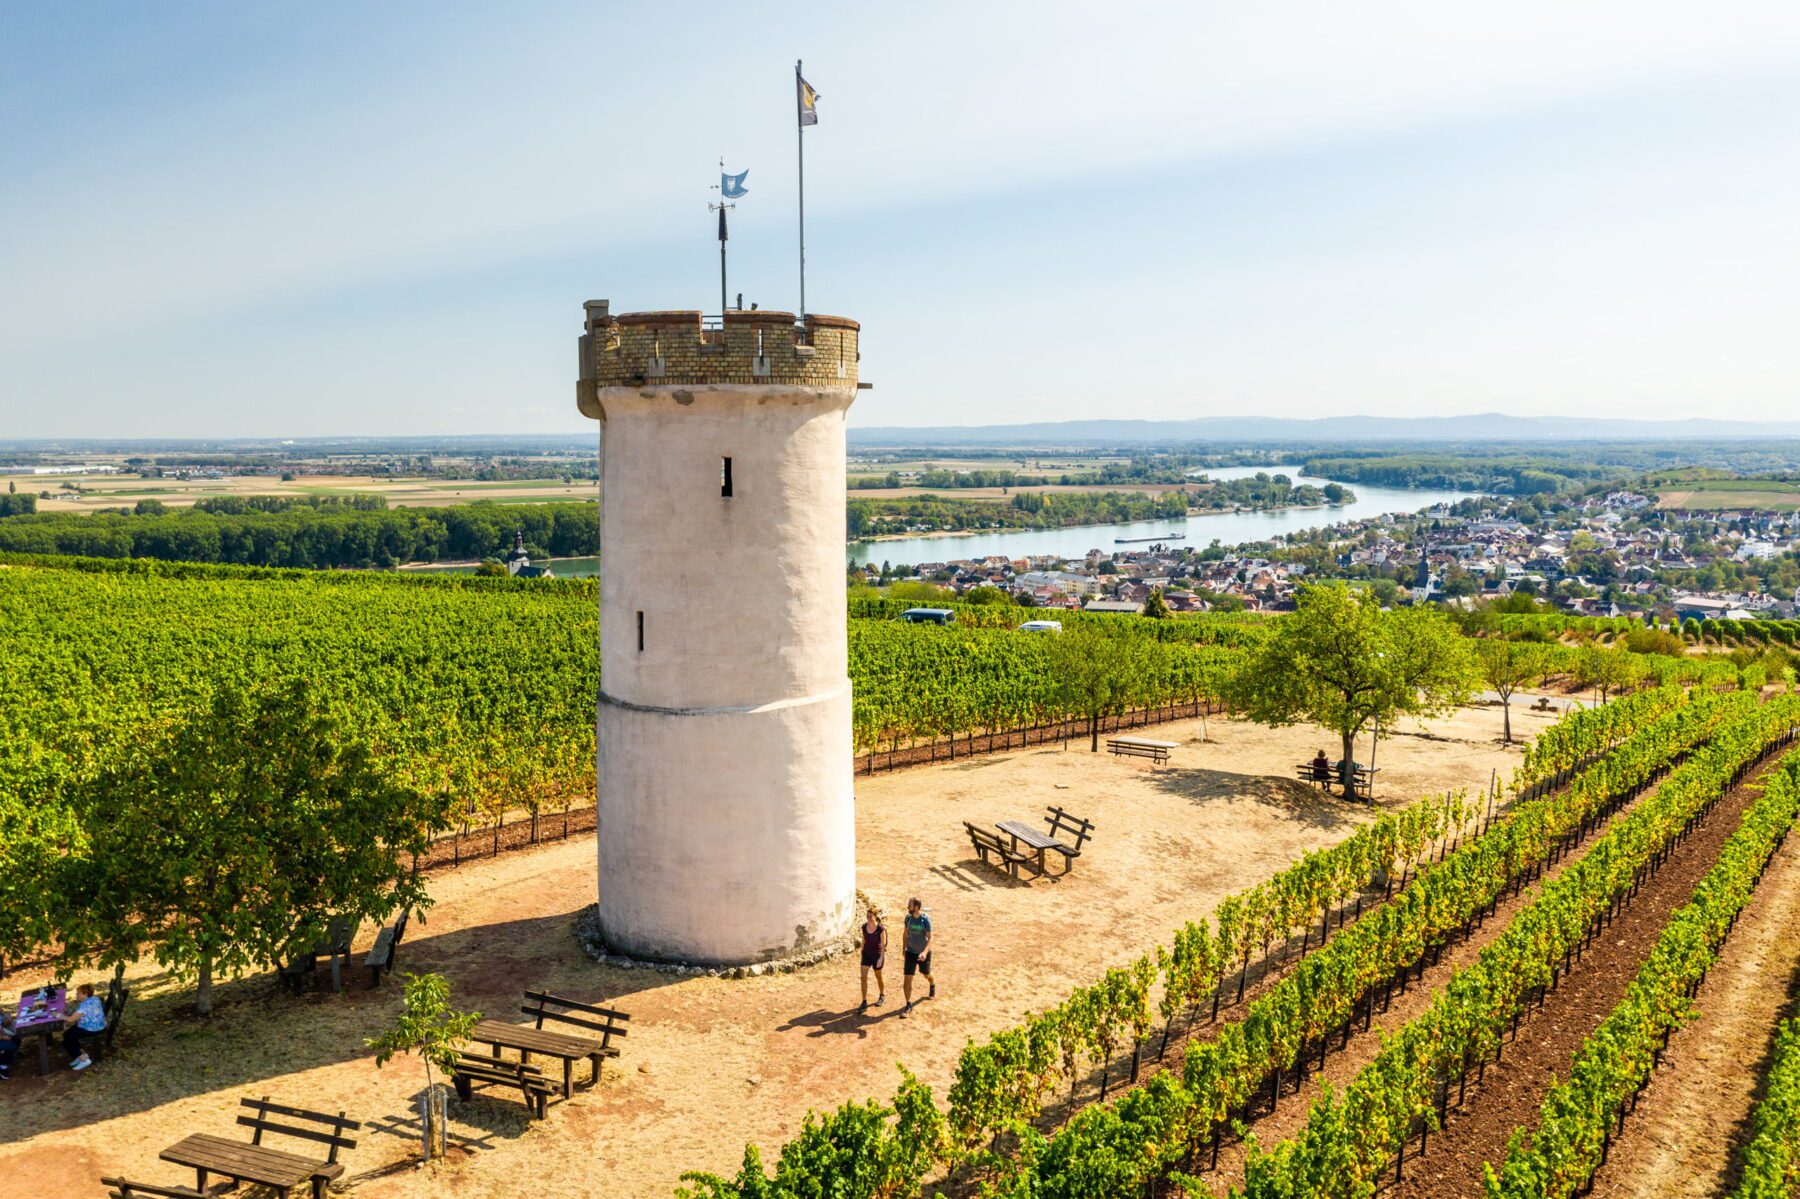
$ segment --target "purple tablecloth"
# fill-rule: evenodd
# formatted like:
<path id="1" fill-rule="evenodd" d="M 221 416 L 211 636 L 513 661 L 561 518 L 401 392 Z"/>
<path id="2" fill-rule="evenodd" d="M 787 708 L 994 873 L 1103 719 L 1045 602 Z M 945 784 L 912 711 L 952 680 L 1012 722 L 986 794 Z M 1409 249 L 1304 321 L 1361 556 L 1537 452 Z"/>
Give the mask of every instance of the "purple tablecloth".
<path id="1" fill-rule="evenodd" d="M 16 1025 L 20 1032 L 33 1032 L 46 1025 L 60 1026 L 66 1015 L 66 987 L 59 985 L 51 988 L 47 1001 L 40 998 L 41 989 L 34 988 L 23 993 L 17 1009 Z"/>

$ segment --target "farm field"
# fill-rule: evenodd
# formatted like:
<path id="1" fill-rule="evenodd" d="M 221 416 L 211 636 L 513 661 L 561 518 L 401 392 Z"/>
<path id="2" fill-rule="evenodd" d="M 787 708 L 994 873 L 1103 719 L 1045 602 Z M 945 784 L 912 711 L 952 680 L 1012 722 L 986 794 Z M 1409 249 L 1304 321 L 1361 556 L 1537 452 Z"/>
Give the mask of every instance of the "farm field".
<path id="1" fill-rule="evenodd" d="M 80 512 L 131 505 L 142 499 L 156 499 L 170 507 L 190 507 L 199 500 L 212 497 L 262 495 L 287 496 L 380 495 L 393 507 L 443 507 L 480 500 L 508 503 L 564 502 L 593 498 L 596 485 L 590 480 L 563 484 L 555 480 L 483 481 L 348 475 L 304 475 L 285 481 L 277 476 L 232 476 L 220 479 L 183 480 L 110 476 L 41 476 L 0 474 L 0 486 L 12 481 L 22 491 L 50 491 L 50 499 L 39 498 L 39 512 Z M 60 490 L 63 481 L 79 481 L 81 494 Z"/>
<path id="2" fill-rule="evenodd" d="M 1665 484 L 1656 488 L 1660 509 L 1692 511 L 1754 509 L 1787 512 L 1800 511 L 1800 482 L 1762 479 L 1702 479 Z"/>
<path id="3" fill-rule="evenodd" d="M 144 962 L 130 971 L 139 988 L 122 1054 L 86 1075 L 18 1073 L 8 1119 L 16 1144 L 0 1152 L 0 1199 L 80 1190 L 102 1171 L 167 1176 L 155 1153 L 191 1131 L 228 1131 L 237 1100 L 246 1093 L 349 1112 L 373 1125 L 349 1160 L 353 1193 L 379 1199 L 455 1192 L 485 1196 L 669 1195 L 683 1169 L 733 1170 L 747 1139 L 773 1148 L 796 1133 L 804 1111 L 891 1092 L 902 1060 L 943 1097 L 966 1036 L 982 1037 L 1166 939 L 1171 930 L 1314 848 L 1342 841 L 1371 814 L 1292 780 L 1293 765 L 1331 740 L 1323 731 L 1218 720 L 1164 725 L 1154 735 L 1182 743 L 1167 767 L 1153 768 L 1074 748 L 1032 748 L 858 780 L 859 887 L 893 914 L 911 893 L 922 896 L 938 927 L 940 997 L 899 1021 L 897 953 L 885 1007 L 858 1018 L 856 966 L 844 958 L 793 974 L 746 980 L 685 979 L 594 965 L 580 951 L 572 925 L 593 896 L 593 844 L 584 838 L 439 873 L 430 880 L 436 905 L 403 946 L 401 968 L 445 973 L 459 1005 L 510 1018 L 522 989 L 534 986 L 626 1010 L 633 1018 L 625 1055 L 599 1092 L 582 1093 L 527 1130 L 519 1105 L 497 1097 L 451 1107 L 453 1158 L 427 1172 L 402 1165 L 418 1146 L 411 1099 L 421 1084 L 416 1062 L 404 1058 L 379 1071 L 361 1042 L 392 1018 L 399 986 L 278 998 L 267 974 L 222 987 L 219 1012 L 205 1025 L 182 1013 L 192 994 Z M 1508 776 L 1520 752 L 1498 746 L 1499 711 L 1481 706 L 1424 727 L 1409 724 L 1380 746 L 1383 810 L 1450 787 L 1484 788 L 1492 772 Z M 1067 881 L 1019 886 L 974 861 L 959 821 L 1032 817 L 1053 802 L 1096 821 L 1096 840 Z M 1549 718 L 1515 709 L 1515 729 L 1534 734 Z"/>

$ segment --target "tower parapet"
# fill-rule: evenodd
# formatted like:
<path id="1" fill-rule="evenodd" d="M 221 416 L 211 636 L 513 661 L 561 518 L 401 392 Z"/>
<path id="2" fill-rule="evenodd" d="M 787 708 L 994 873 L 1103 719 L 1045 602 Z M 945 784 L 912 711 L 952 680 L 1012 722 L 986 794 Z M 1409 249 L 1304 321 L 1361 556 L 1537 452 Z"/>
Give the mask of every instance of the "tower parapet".
<path id="1" fill-rule="evenodd" d="M 652 311 L 612 315 L 605 301 L 589 302 L 587 330 L 581 341 L 581 367 L 578 402 L 585 415 L 598 419 L 593 407 L 595 388 L 670 385 L 703 386 L 739 384 L 855 390 L 858 379 L 858 322 L 842 317 L 811 313 L 800 323 L 792 313 L 759 310 L 726 312 L 722 318 L 706 318 L 697 310 Z"/>

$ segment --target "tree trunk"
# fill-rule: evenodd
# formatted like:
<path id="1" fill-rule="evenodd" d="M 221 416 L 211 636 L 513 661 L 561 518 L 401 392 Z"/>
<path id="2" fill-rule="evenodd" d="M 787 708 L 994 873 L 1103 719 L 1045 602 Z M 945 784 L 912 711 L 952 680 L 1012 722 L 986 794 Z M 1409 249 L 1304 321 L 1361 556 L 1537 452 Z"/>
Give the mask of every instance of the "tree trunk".
<path id="1" fill-rule="evenodd" d="M 1090 713 L 1089 721 L 1090 727 L 1090 752 L 1098 753 L 1099 717 L 1098 713 Z"/>
<path id="2" fill-rule="evenodd" d="M 210 1015 L 212 1010 L 212 964 L 210 959 L 203 959 L 199 968 L 196 991 L 196 1013 L 203 1016 Z"/>
<path id="3" fill-rule="evenodd" d="M 1347 764 L 1353 762 L 1355 729 L 1342 730 L 1342 761 Z M 1346 799 L 1354 799 L 1354 775 L 1340 776 L 1340 783 Z M 1347 776 L 1351 781 L 1345 782 Z"/>
<path id="4" fill-rule="evenodd" d="M 1510 720 L 1510 693 L 1502 695 L 1503 705 L 1503 745 L 1511 745 Z"/>

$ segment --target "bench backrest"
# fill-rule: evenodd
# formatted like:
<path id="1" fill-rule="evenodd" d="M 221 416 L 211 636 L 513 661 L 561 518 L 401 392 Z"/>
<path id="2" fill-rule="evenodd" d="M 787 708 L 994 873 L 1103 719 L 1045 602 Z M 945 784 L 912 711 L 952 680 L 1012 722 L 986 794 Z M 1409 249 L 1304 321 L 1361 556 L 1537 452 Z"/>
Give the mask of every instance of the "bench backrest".
<path id="1" fill-rule="evenodd" d="M 109 988 L 108 994 L 104 1002 L 106 1025 L 102 1040 L 103 1045 L 110 1049 L 115 1038 L 122 1010 L 131 993 L 116 977 Z"/>
<path id="2" fill-rule="evenodd" d="M 109 1193 L 116 1199 L 133 1199 L 137 1196 L 150 1196 L 159 1199 L 193 1199 L 201 1193 L 186 1187 L 168 1187 L 136 1182 L 118 1177 L 101 1177 L 101 1185 L 113 1188 Z"/>
<path id="3" fill-rule="evenodd" d="M 623 1012 L 568 1000 L 540 992 L 525 991 L 522 1012 L 535 1018 L 537 1028 L 542 1029 L 546 1020 L 582 1028 L 601 1033 L 602 1048 L 609 1047 L 612 1037 L 626 1037 L 627 1031 L 622 1025 L 631 1018 Z M 551 1010 L 553 1006 L 565 1010 Z"/>
<path id="4" fill-rule="evenodd" d="M 348 1119 L 341 1110 L 336 1116 L 273 1103 L 265 1096 L 260 1099 L 244 1098 L 240 1105 L 257 1113 L 253 1116 L 238 1115 L 236 1123 L 253 1129 L 252 1144 L 260 1145 L 265 1131 L 324 1144 L 329 1147 L 327 1161 L 335 1165 L 339 1149 L 354 1149 L 356 1140 L 343 1134 L 349 1131 L 360 1131 L 360 1122 Z M 307 1127 L 307 1123 L 330 1127 L 328 1132 L 323 1128 Z M 271 1115 L 283 1118 L 284 1122 L 271 1119 Z"/>
<path id="5" fill-rule="evenodd" d="M 1079 850 L 1086 840 L 1090 838 L 1095 826 L 1091 821 L 1072 816 L 1059 807 L 1047 807 L 1047 823 L 1051 836 L 1057 837 L 1066 833 L 1073 836 L 1075 849 Z"/>
<path id="6" fill-rule="evenodd" d="M 974 843 L 993 849 L 1004 849 L 1004 845 L 996 834 L 988 832 L 964 820 L 965 828 Z"/>
<path id="7" fill-rule="evenodd" d="M 393 934 L 391 943 L 394 947 L 398 947 L 405 933 L 410 917 L 410 908 L 401 912 L 393 927 Z"/>

